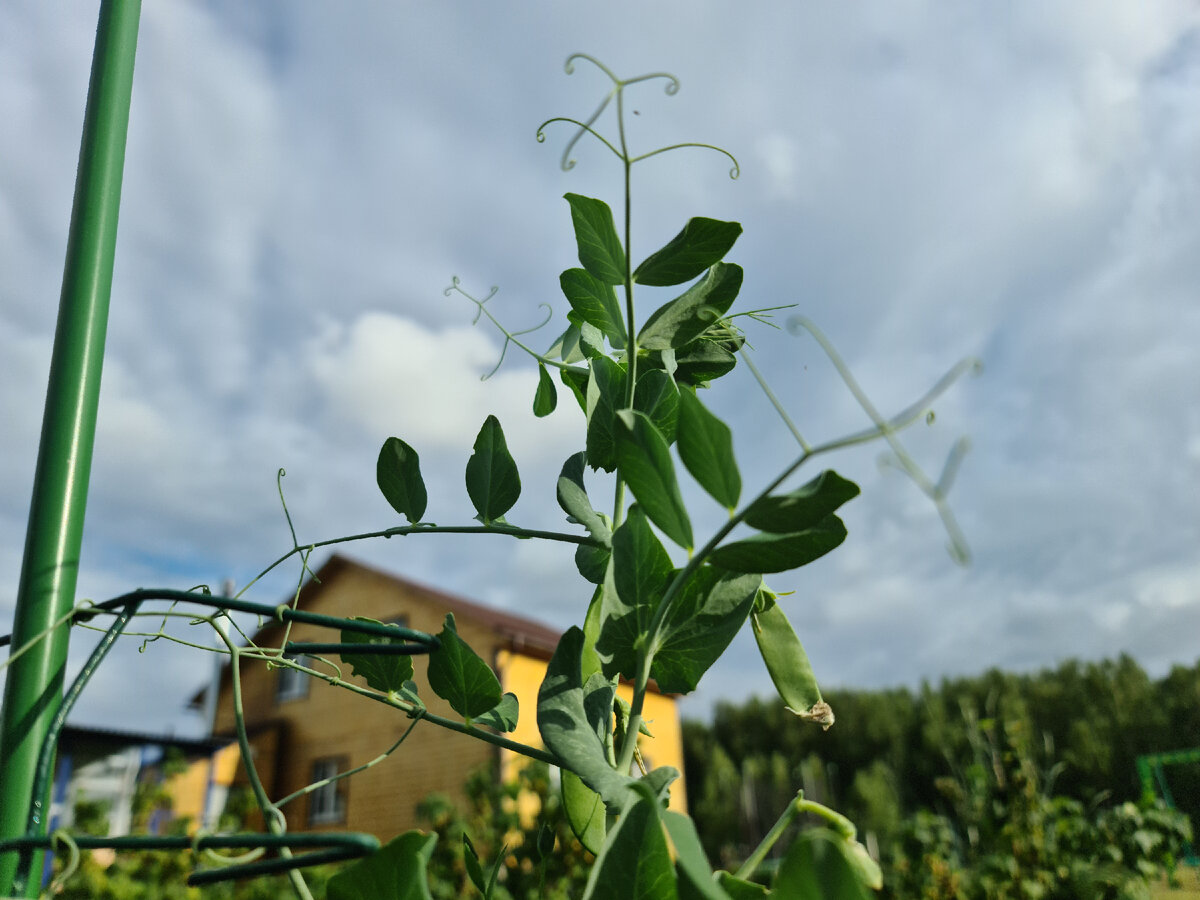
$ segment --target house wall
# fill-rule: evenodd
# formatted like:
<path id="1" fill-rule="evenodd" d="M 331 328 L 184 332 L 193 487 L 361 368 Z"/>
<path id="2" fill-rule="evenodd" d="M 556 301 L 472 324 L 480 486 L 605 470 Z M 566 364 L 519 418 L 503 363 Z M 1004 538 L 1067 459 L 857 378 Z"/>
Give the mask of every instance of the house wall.
<path id="1" fill-rule="evenodd" d="M 241 683 L 246 722 L 252 733 L 257 768 L 270 796 L 276 801 L 304 788 L 313 780 L 313 764 L 320 759 L 338 759 L 340 771 L 367 764 L 386 752 L 403 734 L 412 720 L 394 708 L 310 678 L 306 697 L 281 701 L 276 698 L 280 670 L 255 659 L 241 664 Z M 418 723 L 399 749 L 377 765 L 340 782 L 347 812 L 343 821 L 320 824 L 309 821 L 311 795 L 299 797 L 283 807 L 290 831 L 351 830 L 376 834 L 382 841 L 418 825 L 415 807 L 431 793 L 442 793 L 462 808 L 465 804 L 463 785 L 469 772 L 483 766 L 509 766 L 512 753 L 430 724 Z M 330 615 L 359 615 L 387 622 L 404 615 L 408 626 L 434 635 L 442 629 L 447 606 L 381 572 L 349 564 L 337 568 L 304 602 L 305 610 Z M 536 697 L 548 663 L 537 656 L 503 649 L 496 632 L 465 615 L 455 622 L 460 636 L 499 673 L 503 690 L 517 694 L 521 714 L 513 739 L 541 747 L 536 721 Z M 653 765 L 672 765 L 682 770 L 682 740 L 677 708 L 673 698 L 651 693 L 646 699 L 644 714 L 654 739 L 641 738 L 640 749 Z M 457 720 L 458 716 L 428 689 L 426 656 L 415 656 L 415 679 L 430 711 Z M 224 678 L 216 716 L 215 734 L 233 734 L 234 726 L 229 677 Z M 327 629 L 300 623 L 293 625 L 288 638 L 294 641 L 332 641 L 338 638 Z M 259 646 L 282 646 L 283 626 L 273 626 L 258 636 Z M 687 809 L 682 778 L 672 788 L 670 807 L 680 811 Z M 346 679 L 366 684 L 351 674 L 351 666 L 336 659 Z M 628 700 L 632 692 L 624 685 L 621 692 Z"/>
<path id="2" fill-rule="evenodd" d="M 339 772 L 369 763 L 389 749 L 412 723 L 401 711 L 311 678 L 306 698 L 276 701 L 279 670 L 257 660 L 242 663 L 242 691 L 246 722 L 251 727 L 269 721 L 286 722 L 286 738 L 278 751 L 259 751 L 255 762 L 273 800 L 282 798 L 310 784 L 314 762 L 321 759 L 339 759 Z M 300 797 L 283 807 L 290 831 L 351 830 L 372 833 L 384 840 L 418 825 L 415 808 L 429 793 L 444 793 L 460 805 L 465 799 L 462 787 L 470 770 L 496 763 L 494 747 L 433 725 L 418 723 L 401 747 L 382 762 L 341 782 L 346 804 L 345 821 L 317 824 L 309 822 L 310 797 Z M 442 629 L 446 608 L 417 595 L 406 595 L 397 581 L 370 570 L 346 566 L 305 607 L 308 611 L 332 615 L 356 615 L 387 621 L 406 615 L 408 627 L 435 634 Z M 456 623 L 461 636 L 486 660 L 495 660 L 495 636 L 489 631 L 466 621 Z M 457 714 L 427 689 L 427 657 L 415 656 L 416 681 L 431 712 L 455 719 Z M 222 686 L 215 731 L 222 735 L 235 730 L 229 683 Z M 326 628 L 294 623 L 288 638 L 295 641 L 330 641 L 338 638 Z M 283 630 L 277 627 L 259 639 L 262 646 L 280 646 Z M 346 679 L 365 685 L 365 680 L 352 675 L 351 667 L 337 660 Z"/>
<path id="3" fill-rule="evenodd" d="M 546 671 L 547 661 L 501 649 L 497 656 L 498 669 L 501 673 L 503 690 L 517 694 L 520 713 L 517 727 L 510 736 L 521 743 L 539 747 L 543 746 L 536 722 L 537 693 Z M 643 735 L 639 738 L 639 748 L 649 768 L 665 765 L 673 766 L 683 773 L 682 735 L 677 703 L 670 697 L 650 691 L 644 699 L 643 717 L 654 738 Z M 682 777 L 671 786 L 669 809 L 686 813 L 686 795 Z M 502 776 L 507 778 L 523 760 L 518 754 L 506 750 L 501 753 Z M 618 694 L 629 703 L 634 692 L 629 684 L 620 684 Z"/>

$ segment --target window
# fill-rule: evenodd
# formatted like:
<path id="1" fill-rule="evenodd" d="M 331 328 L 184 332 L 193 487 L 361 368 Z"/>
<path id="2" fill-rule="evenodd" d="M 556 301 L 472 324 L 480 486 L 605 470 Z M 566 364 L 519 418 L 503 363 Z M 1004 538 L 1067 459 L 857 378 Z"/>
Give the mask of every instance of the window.
<path id="1" fill-rule="evenodd" d="M 278 677 L 276 695 L 276 701 L 281 702 L 304 698 L 308 696 L 309 686 L 309 675 L 292 667 L 281 667 L 278 671 Z M 310 656 L 287 656 L 284 658 L 311 669 L 314 661 Z"/>
<path id="2" fill-rule="evenodd" d="M 346 813 L 346 795 L 345 790 L 346 778 L 322 784 L 309 794 L 309 824 L 315 825 L 345 822 Z M 324 782 L 335 777 L 345 766 L 346 760 L 342 758 L 325 758 L 314 761 L 311 772 L 311 783 Z"/>

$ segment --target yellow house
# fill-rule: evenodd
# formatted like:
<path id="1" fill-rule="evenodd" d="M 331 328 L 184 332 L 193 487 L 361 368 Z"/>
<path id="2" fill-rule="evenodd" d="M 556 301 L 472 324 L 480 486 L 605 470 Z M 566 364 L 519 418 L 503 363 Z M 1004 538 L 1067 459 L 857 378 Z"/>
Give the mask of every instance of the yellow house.
<path id="1" fill-rule="evenodd" d="M 412 722 L 404 713 L 289 669 L 251 660 L 242 664 L 242 704 L 258 772 L 271 799 L 281 800 L 310 784 L 375 760 L 398 740 Z M 514 740 L 541 747 L 536 721 L 536 696 L 560 633 L 534 621 L 467 601 L 335 555 L 301 588 L 299 608 L 330 616 L 363 616 L 437 635 L 447 613 L 453 613 L 459 635 L 496 671 L 503 691 L 517 695 L 520 712 Z M 402 746 L 380 764 L 296 798 L 284 807 L 289 831 L 346 830 L 370 832 L 385 840 L 417 825 L 416 806 L 431 793 L 443 793 L 460 804 L 464 801 L 463 784 L 469 772 L 485 765 L 504 774 L 521 756 L 429 723 L 418 723 Z M 682 740 L 677 705 L 671 696 L 653 693 L 646 698 L 644 715 L 654 736 L 639 745 L 647 766 L 671 765 L 683 771 Z M 213 735 L 232 735 L 234 728 L 229 666 L 225 666 L 219 692 Z M 427 688 L 425 656 L 414 656 L 418 691 L 432 712 L 452 718 L 456 715 Z M 326 642 L 338 639 L 326 629 L 298 623 L 292 625 L 289 640 Z M 259 646 L 280 646 L 283 625 L 271 622 L 252 638 Z M 686 806 L 682 777 L 672 787 L 670 807 L 683 812 Z"/>

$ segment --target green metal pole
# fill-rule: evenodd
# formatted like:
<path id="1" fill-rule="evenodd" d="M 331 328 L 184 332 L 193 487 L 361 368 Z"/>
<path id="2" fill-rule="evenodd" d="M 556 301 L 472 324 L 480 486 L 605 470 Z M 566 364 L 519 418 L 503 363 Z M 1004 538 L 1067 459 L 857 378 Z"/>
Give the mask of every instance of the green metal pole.
<path id="1" fill-rule="evenodd" d="M 62 696 L 69 626 L 53 627 L 73 606 L 91 462 L 106 332 L 134 62 L 141 0 L 103 0 L 99 15 L 55 338 L 13 629 L 13 652 L 36 640 L 36 645 L 8 668 L 0 722 L 0 841 L 17 837 L 29 829 L 45 834 L 48 796 L 31 797 L 40 748 Z M 0 896 L 10 896 L 19 855 L 10 852 L 0 855 Z M 25 885 L 25 897 L 35 897 L 39 887 L 36 877 Z M 41 872 L 40 856 L 33 861 L 33 872 Z"/>

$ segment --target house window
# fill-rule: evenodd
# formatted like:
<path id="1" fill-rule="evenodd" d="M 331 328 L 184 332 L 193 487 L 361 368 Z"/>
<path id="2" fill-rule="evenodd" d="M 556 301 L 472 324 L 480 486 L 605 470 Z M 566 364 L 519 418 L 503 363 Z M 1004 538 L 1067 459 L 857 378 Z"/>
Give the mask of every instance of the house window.
<path id="1" fill-rule="evenodd" d="M 276 695 L 276 702 L 282 702 L 304 698 L 308 696 L 309 686 L 309 677 L 306 673 L 291 667 L 281 667 L 278 671 L 278 677 Z M 311 668 L 314 661 L 309 656 L 288 656 L 284 658 L 303 666 Z"/>
<path id="2" fill-rule="evenodd" d="M 345 822 L 346 813 L 346 795 L 345 790 L 346 778 L 322 784 L 309 794 L 309 824 L 315 825 Z M 345 766 L 346 760 L 342 758 L 325 758 L 316 760 L 313 764 L 311 772 L 311 783 L 315 784 L 335 777 Z"/>

